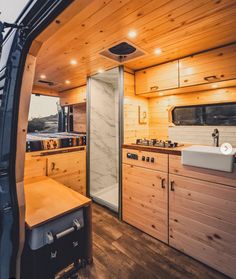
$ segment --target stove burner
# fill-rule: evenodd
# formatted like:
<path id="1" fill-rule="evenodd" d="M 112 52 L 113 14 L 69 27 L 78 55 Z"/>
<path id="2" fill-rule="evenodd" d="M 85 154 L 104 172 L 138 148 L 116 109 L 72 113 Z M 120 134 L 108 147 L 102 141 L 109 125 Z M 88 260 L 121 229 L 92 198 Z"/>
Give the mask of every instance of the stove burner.
<path id="1" fill-rule="evenodd" d="M 144 139 L 137 139 L 136 142 L 137 145 L 148 146 L 160 147 L 165 148 L 174 148 L 180 146 L 177 142 L 172 142 L 171 140 L 167 140 L 163 141 L 165 140 L 151 139 L 150 140 Z"/>

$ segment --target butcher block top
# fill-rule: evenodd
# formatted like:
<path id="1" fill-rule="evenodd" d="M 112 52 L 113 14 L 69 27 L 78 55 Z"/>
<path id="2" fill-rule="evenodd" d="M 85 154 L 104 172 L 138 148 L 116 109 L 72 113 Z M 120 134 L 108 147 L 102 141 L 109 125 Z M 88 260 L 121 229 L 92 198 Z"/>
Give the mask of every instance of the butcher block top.
<path id="1" fill-rule="evenodd" d="M 26 222 L 27 226 L 31 229 L 56 217 L 61 216 L 74 210 L 85 206 L 91 203 L 90 199 L 80 194 L 58 182 L 52 179 L 45 176 L 26 180 L 24 188 L 25 188 Z"/>
<path id="2" fill-rule="evenodd" d="M 186 147 L 187 145 L 176 147 L 170 148 L 164 147 L 146 146 L 134 144 L 123 144 L 123 148 L 138 150 L 146 151 L 148 152 L 152 152 L 168 154 L 177 155 L 181 156 L 181 153 L 182 149 Z"/>

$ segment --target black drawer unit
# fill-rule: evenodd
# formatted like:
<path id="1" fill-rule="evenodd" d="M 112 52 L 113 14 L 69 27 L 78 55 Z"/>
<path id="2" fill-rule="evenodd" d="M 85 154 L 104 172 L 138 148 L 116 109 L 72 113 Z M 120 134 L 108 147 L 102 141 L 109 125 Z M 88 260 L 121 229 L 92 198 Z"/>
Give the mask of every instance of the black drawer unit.
<path id="1" fill-rule="evenodd" d="M 22 279 L 52 279 L 59 272 L 73 263 L 75 268 L 76 269 L 86 264 L 85 253 L 86 248 L 85 245 L 86 241 L 84 221 L 84 209 L 80 209 L 76 211 L 57 218 L 32 229 L 26 229 L 26 240 L 22 258 Z"/>

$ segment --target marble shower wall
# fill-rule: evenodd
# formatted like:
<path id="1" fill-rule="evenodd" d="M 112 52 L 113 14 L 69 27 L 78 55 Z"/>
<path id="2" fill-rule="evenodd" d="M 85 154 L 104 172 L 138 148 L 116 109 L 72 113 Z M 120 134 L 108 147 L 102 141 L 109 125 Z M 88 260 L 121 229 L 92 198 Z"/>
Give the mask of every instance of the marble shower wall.
<path id="1" fill-rule="evenodd" d="M 91 83 L 91 94 L 90 101 L 91 99 L 90 120 L 90 190 L 92 196 L 97 192 L 118 183 L 118 122 L 118 103 L 117 90 L 110 84 L 92 78 Z"/>

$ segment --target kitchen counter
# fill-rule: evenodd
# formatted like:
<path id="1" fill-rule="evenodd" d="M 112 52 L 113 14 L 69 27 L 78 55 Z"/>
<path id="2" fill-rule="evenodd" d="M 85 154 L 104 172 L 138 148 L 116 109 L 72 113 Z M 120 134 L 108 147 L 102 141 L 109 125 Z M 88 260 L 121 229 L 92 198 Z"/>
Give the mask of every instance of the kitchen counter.
<path id="1" fill-rule="evenodd" d="M 140 150 L 150 152 L 154 152 L 158 153 L 169 154 L 181 156 L 181 153 L 182 149 L 190 145 L 184 145 L 177 147 L 171 148 L 167 148 L 151 146 L 146 146 L 134 144 L 123 144 L 123 148 L 138 150 Z"/>

